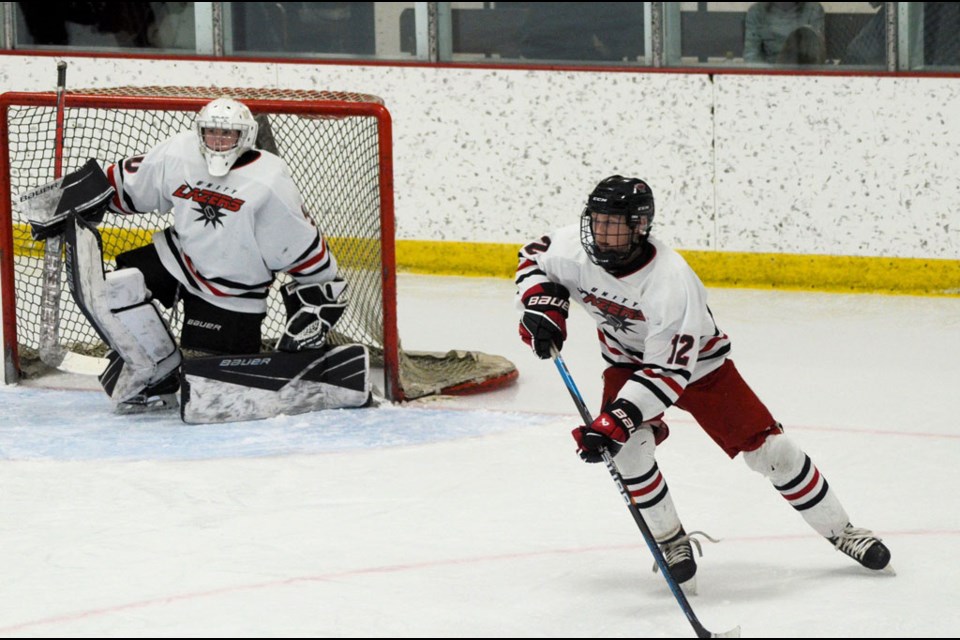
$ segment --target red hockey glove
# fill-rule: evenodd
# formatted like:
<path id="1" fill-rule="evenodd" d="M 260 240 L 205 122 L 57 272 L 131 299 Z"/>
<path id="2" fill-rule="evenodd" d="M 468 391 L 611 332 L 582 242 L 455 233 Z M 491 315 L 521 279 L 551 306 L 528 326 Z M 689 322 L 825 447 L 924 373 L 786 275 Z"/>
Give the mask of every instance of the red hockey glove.
<path id="1" fill-rule="evenodd" d="M 564 286 L 554 283 L 548 282 L 536 286 L 526 293 L 522 301 L 525 308 L 519 327 L 520 338 L 542 359 L 552 358 L 551 346 L 555 346 L 559 352 L 566 337 L 566 320 L 569 308 L 569 292 Z"/>
<path id="2" fill-rule="evenodd" d="M 601 453 L 604 449 L 612 456 L 617 454 L 634 429 L 642 423 L 642 415 L 638 408 L 627 400 L 618 399 L 613 402 L 588 426 L 581 426 L 574 429 L 572 434 L 577 444 L 579 456 L 588 463 L 602 462 L 603 458 Z"/>

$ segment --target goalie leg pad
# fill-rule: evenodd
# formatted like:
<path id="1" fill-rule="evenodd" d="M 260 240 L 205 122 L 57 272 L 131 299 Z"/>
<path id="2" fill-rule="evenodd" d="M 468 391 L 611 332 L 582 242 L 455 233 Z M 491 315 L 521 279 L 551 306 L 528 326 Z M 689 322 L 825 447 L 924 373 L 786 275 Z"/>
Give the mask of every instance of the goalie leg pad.
<path id="1" fill-rule="evenodd" d="M 365 345 L 352 344 L 325 350 L 307 350 L 299 352 L 269 352 L 244 355 L 206 357 L 185 360 L 183 364 L 183 382 L 181 390 L 181 416 L 184 422 L 198 424 L 252 420 L 319 410 L 365 406 L 370 401 L 369 356 Z"/>
<path id="2" fill-rule="evenodd" d="M 176 373 L 181 357 L 169 328 L 150 298 L 141 273 L 133 268 L 105 275 L 103 271 L 100 235 L 92 226 L 72 215 L 66 231 L 67 251 L 67 268 L 70 275 L 70 289 L 77 304 L 97 332 L 123 362 L 123 367 L 112 361 L 101 376 L 101 382 L 115 404 L 120 404 L 142 395 L 150 388 Z"/>

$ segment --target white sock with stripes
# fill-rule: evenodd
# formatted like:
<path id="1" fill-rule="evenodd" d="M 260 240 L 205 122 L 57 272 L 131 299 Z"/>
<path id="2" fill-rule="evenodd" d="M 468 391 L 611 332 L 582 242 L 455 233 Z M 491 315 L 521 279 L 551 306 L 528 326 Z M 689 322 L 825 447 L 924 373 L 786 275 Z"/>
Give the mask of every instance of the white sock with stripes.
<path id="1" fill-rule="evenodd" d="M 665 541 L 678 533 L 681 528 L 681 524 L 666 482 L 660 472 L 654 456 L 656 447 L 653 432 L 649 427 L 642 426 L 634 432 L 614 459 L 627 488 L 640 510 L 655 539 L 659 542 Z"/>
<path id="2" fill-rule="evenodd" d="M 836 537 L 849 522 L 849 517 L 825 478 L 819 471 L 808 456 L 787 436 L 780 434 L 767 437 L 762 446 L 755 450 L 744 453 L 744 460 L 750 468 L 766 476 L 780 493 L 818 533 L 828 538 Z"/>

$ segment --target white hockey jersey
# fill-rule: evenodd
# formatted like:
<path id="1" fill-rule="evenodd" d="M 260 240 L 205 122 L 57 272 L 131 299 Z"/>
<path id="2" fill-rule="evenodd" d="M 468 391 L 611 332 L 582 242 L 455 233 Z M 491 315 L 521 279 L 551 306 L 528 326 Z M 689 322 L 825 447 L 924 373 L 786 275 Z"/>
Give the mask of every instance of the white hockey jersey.
<path id="1" fill-rule="evenodd" d="M 597 323 L 602 358 L 611 366 L 623 365 L 637 368 L 618 395 L 638 406 L 645 419 L 652 419 L 676 402 L 688 384 L 698 380 L 720 367 L 731 351 L 730 339 L 717 328 L 706 302 L 706 290 L 698 277 L 678 253 L 652 237 L 650 241 L 654 251 L 650 259 L 631 273 L 615 276 L 592 262 L 581 245 L 579 224 L 563 228 L 520 249 L 516 281 L 518 290 L 517 304 L 521 308 L 525 293 L 548 281 L 563 285 Z"/>
<path id="2" fill-rule="evenodd" d="M 225 177 L 210 177 L 195 132 L 182 132 L 156 146 L 145 155 L 130 157 L 107 167 L 106 174 L 116 192 L 110 208 L 120 214 L 173 211 L 174 225 L 154 234 L 153 241 L 163 265 L 188 291 L 221 308 L 248 313 L 264 313 L 269 288 L 277 272 L 286 272 L 299 282 L 325 282 L 335 278 L 339 268 L 325 241 L 305 211 L 303 200 L 284 161 L 269 152 L 255 149 L 243 155 Z"/>

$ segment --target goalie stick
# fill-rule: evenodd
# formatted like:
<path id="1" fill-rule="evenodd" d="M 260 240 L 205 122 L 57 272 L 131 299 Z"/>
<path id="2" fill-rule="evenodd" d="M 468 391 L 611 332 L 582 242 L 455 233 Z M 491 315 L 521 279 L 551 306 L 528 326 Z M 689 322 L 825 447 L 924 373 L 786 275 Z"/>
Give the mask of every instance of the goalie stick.
<path id="1" fill-rule="evenodd" d="M 614 464 L 612 457 L 606 449 L 602 449 L 601 453 L 604 463 L 642 534 L 645 541 L 661 572 L 682 610 L 699 638 L 733 638 L 740 637 L 740 625 L 728 631 L 721 633 L 712 633 L 701 624 L 682 590 L 671 574 L 665 558 L 633 498 L 627 489 L 623 478 Z M 552 353 L 554 362 L 572 398 L 585 425 L 589 426 L 593 422 L 582 396 L 575 384 L 563 358 L 554 346 Z"/>
<path id="2" fill-rule="evenodd" d="M 39 350 L 39 357 L 43 363 L 55 368 L 60 367 L 65 355 L 65 349 L 59 342 L 60 302 L 62 287 L 61 277 L 62 267 L 62 233 L 46 239 L 44 247 L 43 272 L 43 283 L 41 295 L 41 330 Z M 58 78 L 57 87 L 54 171 L 54 179 L 62 178 L 63 162 L 64 110 L 66 73 L 67 63 L 61 60 L 57 65 Z"/>

